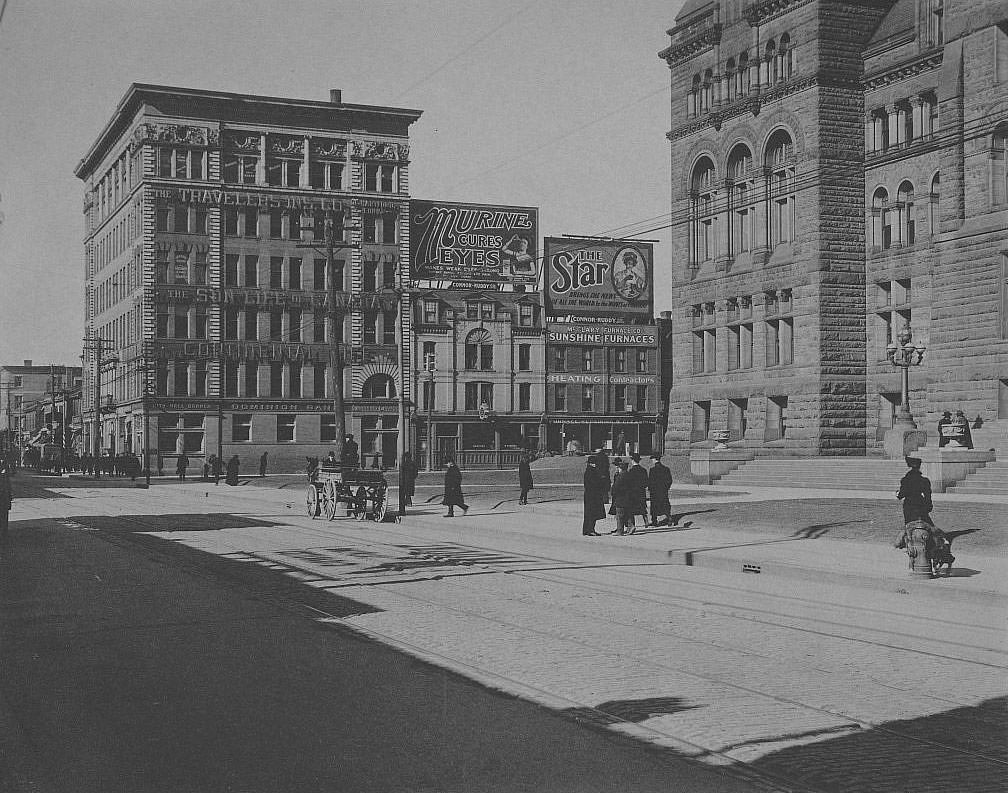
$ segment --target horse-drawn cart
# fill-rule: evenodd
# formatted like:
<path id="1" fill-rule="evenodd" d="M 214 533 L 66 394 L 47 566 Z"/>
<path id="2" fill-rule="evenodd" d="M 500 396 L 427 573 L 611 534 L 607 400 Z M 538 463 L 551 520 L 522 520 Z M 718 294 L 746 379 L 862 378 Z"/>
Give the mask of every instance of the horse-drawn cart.
<path id="1" fill-rule="evenodd" d="M 322 515 L 328 520 L 333 520 L 336 516 L 339 503 L 344 503 L 352 516 L 359 520 L 367 519 L 383 523 L 387 514 L 387 481 L 382 471 L 351 467 L 331 467 L 321 466 L 313 472 L 306 490 L 305 504 L 308 517 L 315 518 Z"/>

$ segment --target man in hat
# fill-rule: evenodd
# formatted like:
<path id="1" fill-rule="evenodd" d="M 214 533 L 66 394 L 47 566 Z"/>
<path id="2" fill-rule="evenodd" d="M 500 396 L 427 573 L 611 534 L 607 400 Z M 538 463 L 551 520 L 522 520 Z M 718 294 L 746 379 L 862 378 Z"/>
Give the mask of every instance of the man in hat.
<path id="1" fill-rule="evenodd" d="M 656 453 L 651 455 L 653 463 L 648 473 L 648 488 L 650 495 L 652 526 L 659 526 L 658 516 L 664 516 L 666 525 L 671 523 L 671 509 L 668 492 L 672 482 L 672 475 L 670 469 L 661 462 L 661 455 Z"/>
<path id="2" fill-rule="evenodd" d="M 948 438 L 944 437 L 942 433 L 942 429 L 944 426 L 953 424 L 951 411 L 946 410 L 943 413 L 937 424 L 939 441 L 939 447 L 944 447 L 948 442 Z"/>
<path id="3" fill-rule="evenodd" d="M 962 435 L 959 440 L 961 445 L 968 449 L 972 449 L 973 447 L 970 425 L 962 410 L 958 410 L 953 420 L 953 424 L 961 429 Z"/>
<path id="4" fill-rule="evenodd" d="M 921 459 L 916 457 L 908 456 L 904 459 L 909 468 L 906 474 L 902 477 L 897 495 L 898 500 L 902 501 L 904 524 L 917 520 L 921 520 L 933 526 L 930 514 L 933 509 L 930 480 L 921 473 Z"/>

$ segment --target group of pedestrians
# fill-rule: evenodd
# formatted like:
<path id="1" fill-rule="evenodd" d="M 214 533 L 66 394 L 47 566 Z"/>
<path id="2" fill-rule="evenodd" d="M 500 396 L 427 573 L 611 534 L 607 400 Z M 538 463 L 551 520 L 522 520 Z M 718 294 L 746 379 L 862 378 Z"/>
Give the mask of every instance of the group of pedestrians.
<path id="1" fill-rule="evenodd" d="M 945 410 L 937 423 L 939 443 L 939 447 L 944 447 L 952 440 L 952 436 L 942 432 L 945 425 L 956 429 L 954 436 L 956 441 L 959 445 L 968 449 L 972 449 L 973 445 L 970 422 L 962 410 L 957 410 L 954 418 L 951 411 Z M 978 429 L 983 426 L 983 419 L 978 414 L 971 428 Z"/>
<path id="2" fill-rule="evenodd" d="M 616 528 L 612 533 L 620 535 L 636 533 L 636 517 L 641 516 L 643 525 L 648 526 L 648 496 L 650 495 L 651 526 L 667 525 L 671 523 L 671 507 L 668 494 L 673 480 L 670 469 L 661 462 L 661 455 L 653 454 L 651 470 L 644 468 L 639 455 L 633 455 L 629 462 L 620 459 L 614 462 L 615 472 L 610 481 L 610 462 L 606 450 L 599 450 L 588 457 L 584 474 L 584 513 L 582 531 L 583 536 L 602 536 L 596 529 L 597 522 L 607 516 L 606 503 L 612 501 L 607 513 L 616 517 Z"/>

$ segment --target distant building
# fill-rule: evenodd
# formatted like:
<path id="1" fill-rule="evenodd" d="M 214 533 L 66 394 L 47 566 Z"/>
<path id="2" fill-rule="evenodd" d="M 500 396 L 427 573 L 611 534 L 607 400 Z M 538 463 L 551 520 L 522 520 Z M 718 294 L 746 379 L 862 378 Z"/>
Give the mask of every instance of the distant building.
<path id="1" fill-rule="evenodd" d="M 57 404 L 64 391 L 80 390 L 82 381 L 82 368 L 54 364 L 36 365 L 30 360 L 24 360 L 22 365 L 0 365 L 0 425 L 4 430 L 9 442 L 15 447 L 22 448 L 36 434 L 40 424 L 52 422 L 51 409 L 48 417 L 37 417 L 35 404 L 46 400 L 46 395 L 57 394 Z"/>
<path id="2" fill-rule="evenodd" d="M 1004 153 L 1008 136 L 1008 9 L 999 0 L 774 0 L 770 2 L 687 0 L 670 31 L 671 45 L 660 54 L 671 70 L 673 124 L 671 131 L 673 246 L 672 328 L 675 374 L 669 405 L 667 448 L 685 450 L 726 429 L 733 443 L 766 454 L 863 454 L 879 450 L 899 400 L 899 374 L 886 358 L 886 349 L 906 326 L 927 349 L 924 364 L 911 370 L 910 405 L 919 425 L 931 430 L 943 409 L 962 409 L 987 421 L 1008 418 L 1008 186 Z"/>
<path id="3" fill-rule="evenodd" d="M 333 342 L 342 346 L 348 432 L 356 436 L 367 465 L 394 465 L 408 438 L 410 347 L 399 342 L 409 336 L 408 258 L 409 128 L 421 111 L 344 103 L 338 90 L 325 102 L 133 84 L 75 172 L 85 184 L 86 332 L 89 338 L 84 408 L 89 449 L 159 451 L 164 458 L 236 454 L 248 464 L 268 451 L 271 470 L 301 468 L 306 456 L 324 456 L 335 438 L 331 383 Z M 360 247 L 336 250 L 335 268 L 329 272 L 320 240 L 325 213 L 343 211 L 350 230 L 344 240 Z M 98 438 L 95 434 L 95 370 L 101 370 Z M 331 323 L 329 285 L 335 287 L 338 322 Z M 100 366 L 93 358 L 97 338 L 104 345 Z M 144 436 L 145 392 L 150 435 Z M 297 246 L 312 239 L 317 247 Z"/>

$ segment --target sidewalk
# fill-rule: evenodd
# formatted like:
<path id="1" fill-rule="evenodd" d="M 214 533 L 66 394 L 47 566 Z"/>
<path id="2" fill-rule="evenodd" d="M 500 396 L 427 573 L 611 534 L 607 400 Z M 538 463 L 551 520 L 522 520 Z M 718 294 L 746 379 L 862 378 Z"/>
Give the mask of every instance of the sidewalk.
<path id="1" fill-rule="evenodd" d="M 439 497 L 418 496 L 431 502 L 410 507 L 404 520 L 442 537 L 510 553 L 537 552 L 561 557 L 575 545 L 579 553 L 592 548 L 599 560 L 684 565 L 749 576 L 770 577 L 870 589 L 986 607 L 1008 607 L 1008 556 L 1001 552 L 952 545 L 956 559 L 951 576 L 937 579 L 910 578 L 906 553 L 892 547 L 898 528 L 888 528 L 889 507 L 881 539 L 873 542 L 832 539 L 811 533 L 795 535 L 795 526 L 760 524 L 760 532 L 707 521 L 701 509 L 689 514 L 699 504 L 757 504 L 773 509 L 768 500 L 807 499 L 811 496 L 850 498 L 850 492 L 812 491 L 762 492 L 722 495 L 714 488 L 706 488 L 697 497 L 673 499 L 673 510 L 693 520 L 675 527 L 641 528 L 632 536 L 581 537 L 581 502 L 551 488 L 540 502 L 518 510 L 512 495 L 471 493 L 469 516 L 444 519 Z M 303 514 L 300 488 L 273 489 L 265 487 L 209 488 L 221 500 L 263 504 Z M 891 494 L 871 493 L 867 497 L 892 501 Z M 206 492 L 205 482 L 181 486 Z M 830 514 L 822 514 L 822 527 L 830 526 Z M 599 524 L 599 531 L 610 531 L 610 520 Z M 394 488 L 389 494 L 392 505 L 398 501 Z M 992 526 L 988 529 L 1008 531 L 1008 527 Z M 898 516 L 898 505 L 893 503 L 892 514 Z"/>

